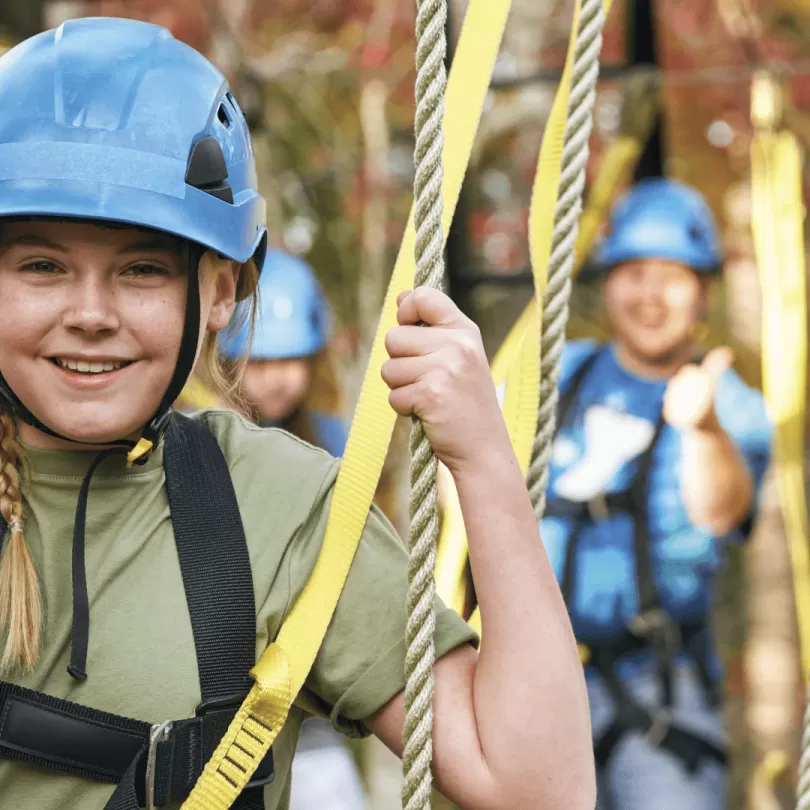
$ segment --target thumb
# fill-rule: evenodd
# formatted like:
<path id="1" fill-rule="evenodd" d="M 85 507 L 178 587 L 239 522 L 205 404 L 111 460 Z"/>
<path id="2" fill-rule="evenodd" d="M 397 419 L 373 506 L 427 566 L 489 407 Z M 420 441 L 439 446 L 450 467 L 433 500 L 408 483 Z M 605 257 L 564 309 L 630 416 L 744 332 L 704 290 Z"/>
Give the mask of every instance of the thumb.
<path id="1" fill-rule="evenodd" d="M 709 377 L 712 381 L 716 383 L 726 370 L 730 368 L 734 359 L 734 352 L 728 347 L 723 346 L 712 349 L 705 357 L 700 367 Z"/>

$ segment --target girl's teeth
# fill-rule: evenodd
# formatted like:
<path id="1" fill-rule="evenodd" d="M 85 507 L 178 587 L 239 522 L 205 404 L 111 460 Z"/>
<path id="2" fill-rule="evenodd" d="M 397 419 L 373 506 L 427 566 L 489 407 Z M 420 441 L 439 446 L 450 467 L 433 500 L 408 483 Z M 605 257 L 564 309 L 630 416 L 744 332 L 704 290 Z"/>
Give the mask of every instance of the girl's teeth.
<path id="1" fill-rule="evenodd" d="M 58 361 L 59 365 L 63 368 L 81 373 L 101 373 L 114 371 L 120 369 L 125 363 L 112 361 L 96 362 L 60 358 Z"/>

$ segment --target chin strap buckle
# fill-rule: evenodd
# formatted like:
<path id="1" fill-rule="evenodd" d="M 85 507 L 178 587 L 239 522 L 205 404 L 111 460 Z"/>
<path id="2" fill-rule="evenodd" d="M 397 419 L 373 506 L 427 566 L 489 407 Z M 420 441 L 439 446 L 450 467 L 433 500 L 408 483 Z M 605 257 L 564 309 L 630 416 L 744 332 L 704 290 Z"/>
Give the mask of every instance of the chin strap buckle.
<path id="1" fill-rule="evenodd" d="M 127 454 L 127 466 L 132 467 L 142 459 L 141 463 L 145 462 L 146 458 L 153 448 L 155 444 L 150 440 L 142 437 L 131 450 Z"/>
<path id="2" fill-rule="evenodd" d="M 166 430 L 173 415 L 172 407 L 168 407 L 152 420 L 144 430 L 142 436 L 127 454 L 127 466 L 131 467 L 136 464 L 144 464 Z"/>

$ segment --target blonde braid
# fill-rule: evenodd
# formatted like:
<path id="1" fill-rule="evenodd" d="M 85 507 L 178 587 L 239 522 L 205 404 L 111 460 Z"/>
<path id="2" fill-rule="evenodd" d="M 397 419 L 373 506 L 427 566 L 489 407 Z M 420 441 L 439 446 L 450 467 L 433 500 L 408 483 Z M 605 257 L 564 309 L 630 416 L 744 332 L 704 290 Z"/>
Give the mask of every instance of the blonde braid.
<path id="1" fill-rule="evenodd" d="M 23 532 L 23 505 L 20 487 L 20 470 L 22 452 L 17 439 L 16 424 L 11 414 L 0 405 L 0 512 L 9 526 L 9 539 L 0 563 L 0 631 L 5 630 L 7 635 L 0 663 L 0 670 L 20 669 L 30 670 L 39 658 L 41 627 L 41 605 L 38 578 Z"/>

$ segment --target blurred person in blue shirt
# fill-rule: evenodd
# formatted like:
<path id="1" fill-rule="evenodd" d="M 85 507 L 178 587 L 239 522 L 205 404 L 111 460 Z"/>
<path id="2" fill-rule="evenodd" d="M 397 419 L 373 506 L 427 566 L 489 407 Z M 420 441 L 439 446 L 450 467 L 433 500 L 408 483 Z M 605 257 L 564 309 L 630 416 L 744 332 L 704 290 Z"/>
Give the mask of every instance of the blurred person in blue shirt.
<path id="1" fill-rule="evenodd" d="M 747 386 L 731 368 L 732 352 L 721 346 L 700 358 L 694 336 L 707 312 L 710 284 L 723 265 L 715 222 L 703 198 L 695 190 L 674 181 L 655 179 L 638 184 L 618 202 L 592 267 L 601 277 L 602 298 L 616 339 L 604 347 L 587 341 L 568 343 L 562 358 L 558 418 L 542 537 L 564 594 L 578 640 L 588 649 L 587 673 L 599 783 L 599 810 L 720 810 L 724 807 L 725 745 L 720 699 L 722 673 L 710 626 L 713 579 L 723 562 L 725 544 L 744 542 L 750 532 L 769 452 L 771 430 L 761 395 Z"/>

